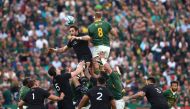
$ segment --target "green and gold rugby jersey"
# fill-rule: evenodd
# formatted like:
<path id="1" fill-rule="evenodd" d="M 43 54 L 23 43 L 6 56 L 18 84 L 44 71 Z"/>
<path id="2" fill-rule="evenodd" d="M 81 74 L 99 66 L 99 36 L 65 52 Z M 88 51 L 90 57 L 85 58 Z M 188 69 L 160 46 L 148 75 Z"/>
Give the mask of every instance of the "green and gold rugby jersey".
<path id="1" fill-rule="evenodd" d="M 108 80 L 107 81 L 107 86 L 108 88 L 112 93 L 115 99 L 118 100 L 122 98 L 123 96 L 122 92 L 123 88 L 122 86 L 122 82 L 120 78 L 120 75 L 116 72 L 112 72 L 109 76 Z"/>
<path id="2" fill-rule="evenodd" d="M 109 46 L 110 46 L 110 40 L 109 35 L 108 37 L 110 30 L 111 32 L 112 27 L 111 27 L 110 23 L 107 22 L 102 20 L 98 20 L 96 21 L 89 26 L 88 29 L 89 36 L 92 38 L 92 42 L 94 46 L 102 45 Z"/>
<path id="3" fill-rule="evenodd" d="M 162 94 L 166 97 L 169 107 L 172 108 L 170 107 L 174 106 L 175 103 L 179 97 L 179 94 L 177 92 L 173 92 L 171 91 L 173 90 L 169 89 L 167 90 Z"/>

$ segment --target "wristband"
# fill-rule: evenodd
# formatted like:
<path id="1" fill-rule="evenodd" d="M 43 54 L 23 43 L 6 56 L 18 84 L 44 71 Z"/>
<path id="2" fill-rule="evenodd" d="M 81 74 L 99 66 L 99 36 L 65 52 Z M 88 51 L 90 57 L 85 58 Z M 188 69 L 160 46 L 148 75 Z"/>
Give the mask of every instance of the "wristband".
<path id="1" fill-rule="evenodd" d="M 82 40 L 82 37 L 79 37 L 80 40 Z"/>

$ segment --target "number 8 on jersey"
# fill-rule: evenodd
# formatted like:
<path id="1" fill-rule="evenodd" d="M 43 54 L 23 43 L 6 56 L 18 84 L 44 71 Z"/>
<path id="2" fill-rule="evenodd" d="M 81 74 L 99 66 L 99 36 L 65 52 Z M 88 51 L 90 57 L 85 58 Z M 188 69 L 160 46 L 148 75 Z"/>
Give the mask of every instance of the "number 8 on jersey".
<path id="1" fill-rule="evenodd" d="M 103 32 L 102 28 L 98 28 L 98 36 L 101 37 L 103 36 Z"/>

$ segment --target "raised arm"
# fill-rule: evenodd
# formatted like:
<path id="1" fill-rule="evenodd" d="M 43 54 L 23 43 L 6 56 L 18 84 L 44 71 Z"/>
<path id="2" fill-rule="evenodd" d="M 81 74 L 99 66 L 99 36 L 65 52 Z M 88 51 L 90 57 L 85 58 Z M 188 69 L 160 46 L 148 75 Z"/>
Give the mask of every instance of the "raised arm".
<path id="1" fill-rule="evenodd" d="M 86 77 L 90 80 L 91 76 L 88 69 L 86 69 L 84 73 Z"/>
<path id="2" fill-rule="evenodd" d="M 78 109 L 82 109 L 82 108 L 86 103 L 89 99 L 90 98 L 86 95 L 85 94 L 79 104 Z"/>
<path id="3" fill-rule="evenodd" d="M 142 91 L 138 92 L 136 94 L 129 96 L 124 96 L 123 99 L 125 101 L 127 101 L 131 99 L 136 99 L 136 98 L 145 96 L 145 93 Z"/>
<path id="4" fill-rule="evenodd" d="M 83 71 L 84 61 L 83 61 L 79 63 L 76 70 L 72 72 L 71 73 L 71 77 L 73 77 L 79 74 Z"/>
<path id="5" fill-rule="evenodd" d="M 54 48 L 50 48 L 48 49 L 48 53 L 55 53 L 53 52 L 58 53 L 62 53 L 68 50 L 68 46 L 67 45 L 61 48 L 56 49 Z"/>

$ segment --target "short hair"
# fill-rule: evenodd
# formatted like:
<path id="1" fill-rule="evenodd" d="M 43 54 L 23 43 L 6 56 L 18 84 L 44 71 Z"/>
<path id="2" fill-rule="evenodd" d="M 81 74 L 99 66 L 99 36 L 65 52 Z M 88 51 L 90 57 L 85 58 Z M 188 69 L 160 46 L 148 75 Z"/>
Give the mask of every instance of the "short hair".
<path id="1" fill-rule="evenodd" d="M 32 88 L 35 84 L 35 80 L 33 79 L 31 80 L 29 80 L 28 85 L 29 88 Z"/>
<path id="2" fill-rule="evenodd" d="M 28 78 L 26 78 L 22 81 L 23 85 L 23 86 L 27 86 L 30 80 L 30 78 L 26 77 Z"/>
<path id="3" fill-rule="evenodd" d="M 104 77 L 100 76 L 98 79 L 98 83 L 102 85 L 106 83 L 106 79 Z"/>
<path id="4" fill-rule="evenodd" d="M 56 76 L 56 68 L 53 66 L 49 68 L 48 73 L 50 76 Z"/>
<path id="5" fill-rule="evenodd" d="M 95 18 L 101 18 L 102 16 L 102 12 L 98 11 L 95 13 Z"/>
<path id="6" fill-rule="evenodd" d="M 171 81 L 170 85 L 171 84 L 172 85 L 173 84 L 177 84 L 178 85 L 179 84 L 178 81 Z"/>
<path id="7" fill-rule="evenodd" d="M 156 81 L 154 77 L 148 77 L 150 78 L 146 79 L 152 83 L 156 83 Z"/>
<path id="8" fill-rule="evenodd" d="M 76 25 L 72 25 L 68 28 L 74 28 L 77 32 L 79 29 Z"/>

